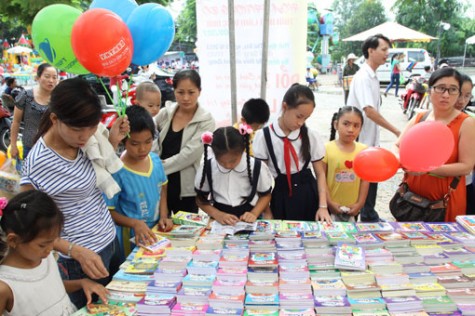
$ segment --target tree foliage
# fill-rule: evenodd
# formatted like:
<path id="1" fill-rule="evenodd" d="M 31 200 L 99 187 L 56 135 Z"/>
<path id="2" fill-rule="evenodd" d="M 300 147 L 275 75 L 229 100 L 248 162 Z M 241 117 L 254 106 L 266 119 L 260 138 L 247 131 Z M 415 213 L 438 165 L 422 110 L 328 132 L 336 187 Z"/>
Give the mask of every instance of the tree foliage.
<path id="1" fill-rule="evenodd" d="M 197 38 L 196 0 L 187 0 L 185 7 L 179 16 L 176 22 L 176 32 L 174 42 L 189 42 L 194 44 Z"/>
<path id="2" fill-rule="evenodd" d="M 0 3 L 0 7 L 1 17 L 3 21 L 16 20 L 20 22 L 24 25 L 31 25 L 36 13 L 46 6 L 53 4 L 64 4 L 73 6 L 84 10 L 88 8 L 92 0 L 2 0 Z M 151 0 L 135 0 L 139 4 L 152 2 L 167 5 L 172 1 L 170 0 L 159 0 L 155 1 Z"/>
<path id="3" fill-rule="evenodd" d="M 396 15 L 396 21 L 405 26 L 436 37 L 440 36 L 441 56 L 454 56 L 463 54 L 464 44 L 465 39 L 475 33 L 475 21 L 462 16 L 466 8 L 459 0 L 423 0 L 417 1 L 397 0 L 392 9 Z M 437 40 L 430 43 L 412 44 L 405 44 L 410 46 L 424 47 L 435 56 L 437 52 Z M 447 31 L 440 28 L 441 21 L 451 24 L 451 28 Z M 473 48 L 469 48 L 468 52 L 471 52 Z"/>
<path id="4" fill-rule="evenodd" d="M 341 39 L 351 36 L 371 28 L 387 21 L 384 7 L 380 0 L 335 0 L 332 5 L 332 8 L 335 15 L 335 25 L 338 29 L 340 34 L 340 44 L 330 47 L 333 60 L 338 61 L 343 57 L 352 52 L 357 55 L 361 55 L 361 42 L 343 42 Z"/>

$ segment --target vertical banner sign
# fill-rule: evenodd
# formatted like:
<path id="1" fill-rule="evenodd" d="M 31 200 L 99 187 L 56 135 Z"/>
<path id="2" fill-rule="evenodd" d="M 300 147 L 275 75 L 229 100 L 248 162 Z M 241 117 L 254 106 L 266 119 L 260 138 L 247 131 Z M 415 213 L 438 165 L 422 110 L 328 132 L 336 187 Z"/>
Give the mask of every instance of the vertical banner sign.
<path id="1" fill-rule="evenodd" d="M 228 10 L 226 1 L 205 0 L 196 0 L 198 37 L 197 52 L 200 63 L 200 73 L 202 80 L 202 90 L 200 98 L 200 105 L 210 111 L 216 120 L 218 126 L 231 125 L 231 105 L 228 20 Z M 270 107 L 273 116 L 279 113 L 283 96 L 288 88 L 295 82 L 305 83 L 305 62 L 307 27 L 307 2 L 299 0 L 272 0 L 270 10 L 267 85 L 266 100 Z M 260 98 L 261 63 L 262 55 L 264 1 L 248 0 L 235 0 L 236 56 L 237 100 L 238 118 L 244 102 L 250 98 Z"/>

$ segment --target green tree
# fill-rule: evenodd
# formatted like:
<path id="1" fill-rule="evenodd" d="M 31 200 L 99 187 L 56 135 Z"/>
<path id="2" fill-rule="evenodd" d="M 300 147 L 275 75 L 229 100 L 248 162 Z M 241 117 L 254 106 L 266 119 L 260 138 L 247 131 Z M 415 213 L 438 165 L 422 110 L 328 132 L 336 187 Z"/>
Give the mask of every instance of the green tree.
<path id="1" fill-rule="evenodd" d="M 196 10 L 196 0 L 187 0 L 185 6 L 183 10 L 180 14 L 176 22 L 176 32 L 173 47 L 180 47 L 184 42 L 186 46 L 195 47 L 195 42 L 197 38 L 197 33 Z"/>
<path id="2" fill-rule="evenodd" d="M 36 13 L 46 6 L 53 4 L 64 4 L 73 6 L 84 10 L 88 8 L 92 0 L 7 0 L 2 0 L 0 3 L 0 12 L 2 12 L 2 20 L 17 20 L 24 25 L 31 25 Z M 161 4 L 167 6 L 172 0 L 161 0 L 157 1 L 145 0 L 136 0 L 138 4 L 140 4 L 152 2 Z"/>
<path id="3" fill-rule="evenodd" d="M 335 25 L 337 26 L 340 33 L 340 41 L 338 45 L 332 46 L 330 48 L 333 61 L 339 61 L 348 54 L 352 52 L 359 56 L 362 54 L 361 49 L 361 42 L 343 42 L 342 39 L 349 37 L 383 23 L 387 21 L 384 7 L 380 0 L 335 0 L 332 5 L 335 16 Z"/>
<path id="4" fill-rule="evenodd" d="M 396 16 L 396 21 L 405 26 L 436 37 L 440 36 L 441 56 L 463 55 L 464 41 L 466 37 L 470 36 L 470 32 L 474 32 L 472 20 L 462 17 L 465 8 L 461 2 L 457 0 L 423 0 L 417 1 L 397 0 L 392 9 Z M 400 44 L 400 46 L 409 46 L 424 47 L 435 56 L 437 52 L 437 40 L 430 43 L 416 44 Z M 440 21 L 449 23 L 452 27 L 446 31 L 440 29 Z"/>

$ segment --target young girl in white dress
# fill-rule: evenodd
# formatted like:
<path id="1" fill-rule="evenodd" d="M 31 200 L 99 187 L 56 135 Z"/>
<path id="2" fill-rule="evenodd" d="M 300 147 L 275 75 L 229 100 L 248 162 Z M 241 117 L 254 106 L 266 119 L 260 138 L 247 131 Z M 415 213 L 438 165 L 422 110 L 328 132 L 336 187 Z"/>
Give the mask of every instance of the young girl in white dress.
<path id="1" fill-rule="evenodd" d="M 63 215 L 53 200 L 45 193 L 33 190 L 18 194 L 7 203 L 5 198 L 0 198 L 0 228 L 0 315 L 71 315 L 76 309 L 66 292 L 72 292 L 83 290 L 87 298 L 87 303 L 91 303 L 92 292 L 98 294 L 101 299 L 106 301 L 106 289 L 101 285 L 88 279 L 62 281 L 56 261 L 51 252 L 53 248 L 54 241 L 58 239 L 63 225 Z M 4 251 L 8 252 L 4 258 Z"/>
<path id="2" fill-rule="evenodd" d="M 226 225 L 234 225 L 237 221 L 254 222 L 267 207 L 271 198 L 272 182 L 272 177 L 267 166 L 249 155 L 249 136 L 253 129 L 249 125 L 241 124 L 239 130 L 232 127 L 225 127 L 219 128 L 213 133 L 208 132 L 203 134 L 202 139 L 205 146 L 204 161 L 195 178 L 195 187 L 197 194 L 197 204 L 205 212 L 220 223 Z M 207 151 L 209 145 L 214 155 L 210 158 Z"/>

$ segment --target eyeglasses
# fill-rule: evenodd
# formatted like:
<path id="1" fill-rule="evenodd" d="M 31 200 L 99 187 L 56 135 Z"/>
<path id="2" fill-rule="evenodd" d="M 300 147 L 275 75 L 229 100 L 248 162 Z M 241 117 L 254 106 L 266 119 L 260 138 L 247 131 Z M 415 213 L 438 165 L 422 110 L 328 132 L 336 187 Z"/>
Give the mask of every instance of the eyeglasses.
<path id="1" fill-rule="evenodd" d="M 448 88 L 444 86 L 433 86 L 432 89 L 435 93 L 439 94 L 443 94 L 447 91 L 449 95 L 459 95 L 460 93 L 460 92 L 459 88 L 454 87 L 450 87 Z"/>
<path id="2" fill-rule="evenodd" d="M 463 99 L 470 100 L 472 98 L 472 94 L 468 94 L 464 95 L 460 95 L 459 98 L 459 99 Z"/>

